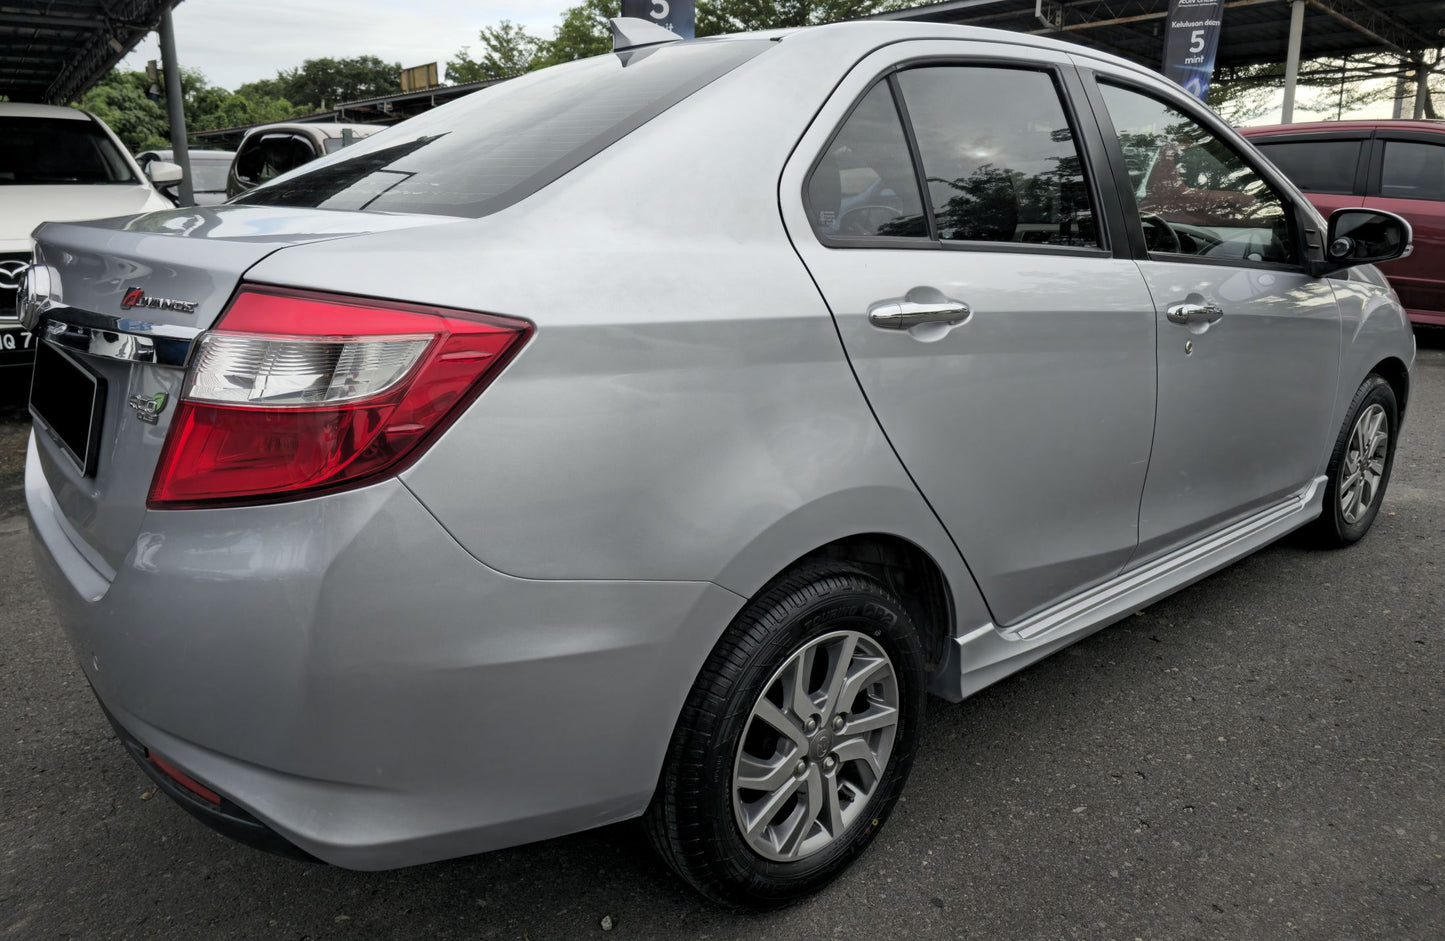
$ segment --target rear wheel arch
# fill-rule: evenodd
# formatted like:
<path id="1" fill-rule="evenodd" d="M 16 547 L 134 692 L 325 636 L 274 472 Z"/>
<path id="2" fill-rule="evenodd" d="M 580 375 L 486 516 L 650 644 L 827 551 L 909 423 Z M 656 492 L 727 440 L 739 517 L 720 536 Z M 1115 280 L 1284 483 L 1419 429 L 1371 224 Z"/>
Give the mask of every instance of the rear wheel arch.
<path id="1" fill-rule="evenodd" d="M 930 674 L 945 662 L 948 643 L 954 637 L 955 611 L 953 595 L 943 570 L 928 552 L 909 540 L 890 534 L 873 532 L 844 537 L 814 549 L 788 565 L 778 577 L 810 563 L 826 560 L 846 562 L 871 574 L 891 590 L 900 599 L 919 632 Z"/>

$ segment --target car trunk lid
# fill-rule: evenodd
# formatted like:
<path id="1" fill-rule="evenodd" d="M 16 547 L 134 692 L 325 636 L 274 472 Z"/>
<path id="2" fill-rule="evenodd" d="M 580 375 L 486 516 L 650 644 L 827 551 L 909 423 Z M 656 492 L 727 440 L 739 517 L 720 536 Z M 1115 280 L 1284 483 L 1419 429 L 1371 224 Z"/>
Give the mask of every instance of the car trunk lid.
<path id="1" fill-rule="evenodd" d="M 428 216 L 226 206 L 155 213 L 132 219 L 79 224 L 47 224 L 36 230 L 36 259 L 45 310 L 34 327 L 45 346 L 32 389 L 38 459 L 53 496 L 57 522 L 80 553 L 108 581 L 134 549 L 140 552 L 147 493 L 184 380 L 184 366 L 196 336 L 217 322 L 247 270 L 273 252 L 297 245 L 395 229 L 459 221 Z"/>

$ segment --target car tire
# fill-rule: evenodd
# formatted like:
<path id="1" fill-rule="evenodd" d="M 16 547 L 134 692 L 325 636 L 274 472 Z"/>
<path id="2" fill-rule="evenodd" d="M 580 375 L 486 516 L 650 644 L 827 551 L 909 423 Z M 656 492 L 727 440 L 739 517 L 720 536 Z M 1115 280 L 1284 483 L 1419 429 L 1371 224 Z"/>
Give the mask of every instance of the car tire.
<path id="1" fill-rule="evenodd" d="M 1381 507 L 1392 470 L 1399 424 L 1397 400 L 1389 382 L 1372 373 L 1355 394 L 1334 446 L 1328 466 L 1323 511 L 1308 533 L 1316 545 L 1326 548 L 1344 547 L 1358 541 L 1368 532 Z"/>
<path id="2" fill-rule="evenodd" d="M 724 905 L 762 910 L 781 907 L 828 884 L 868 847 L 885 821 L 911 769 L 925 700 L 926 674 L 919 634 L 900 601 L 876 578 L 845 563 L 810 563 L 775 580 L 744 608 L 714 648 L 688 696 L 668 750 L 658 790 L 644 819 L 649 838 L 666 863 L 703 895 Z"/>

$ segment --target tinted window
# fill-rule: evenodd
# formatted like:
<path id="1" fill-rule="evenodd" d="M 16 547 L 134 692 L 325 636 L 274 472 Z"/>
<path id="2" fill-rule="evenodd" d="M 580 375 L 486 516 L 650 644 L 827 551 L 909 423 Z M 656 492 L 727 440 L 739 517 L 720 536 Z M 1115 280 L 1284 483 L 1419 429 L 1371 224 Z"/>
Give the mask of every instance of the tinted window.
<path id="1" fill-rule="evenodd" d="M 1381 196 L 1395 198 L 1438 200 L 1445 200 L 1445 146 L 1424 143 L 1400 141 L 1385 141 L 1381 183 Z"/>
<path id="2" fill-rule="evenodd" d="M 1101 89 L 1132 181 L 1148 248 L 1152 252 L 1204 256 L 1217 260 L 1286 263 L 1296 260 L 1286 202 L 1233 149 L 1188 116 L 1155 99 L 1127 89 L 1101 84 Z"/>
<path id="3" fill-rule="evenodd" d="M 1052 77 L 1042 72 L 985 67 L 929 67 L 903 72 L 899 80 L 917 141 L 940 237 L 946 240 L 1006 242 L 1059 245 L 1098 245 L 1098 234 L 1078 150 Z"/>
<path id="4" fill-rule="evenodd" d="M 887 82 L 878 82 L 854 110 L 811 172 L 806 189 L 809 218 L 819 235 L 837 238 L 881 237 L 928 237 L 916 176 L 897 109 Z"/>
<path id="5" fill-rule="evenodd" d="M 137 182 L 134 174 L 116 146 L 100 127 L 88 119 L 0 117 L 0 185 L 23 184 L 100 184 Z"/>
<path id="6" fill-rule="evenodd" d="M 285 133 L 267 133 L 252 137 L 243 144 L 236 158 L 237 176 L 243 181 L 252 185 L 264 183 L 312 160 L 317 156 L 314 146 L 305 138 Z"/>
<path id="7" fill-rule="evenodd" d="M 1337 194 L 1349 194 L 1353 193 L 1356 170 L 1363 140 L 1335 141 L 1257 142 L 1257 148 L 1297 186 L 1305 192 Z"/>
<path id="8" fill-rule="evenodd" d="M 504 208 L 561 176 L 687 96 L 773 44 L 765 39 L 671 44 L 591 58 L 535 72 L 480 90 L 345 148 L 294 177 L 243 196 L 240 203 L 437 214 L 476 217 Z"/>

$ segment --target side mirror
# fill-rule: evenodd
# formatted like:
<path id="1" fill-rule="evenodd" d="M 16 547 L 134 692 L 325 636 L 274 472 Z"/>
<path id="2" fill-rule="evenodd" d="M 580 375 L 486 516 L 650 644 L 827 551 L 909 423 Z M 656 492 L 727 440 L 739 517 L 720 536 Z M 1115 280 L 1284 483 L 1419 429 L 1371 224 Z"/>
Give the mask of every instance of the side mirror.
<path id="1" fill-rule="evenodd" d="M 183 170 L 178 164 L 158 160 L 152 162 L 147 169 L 147 175 L 151 182 L 157 185 L 175 183 L 179 183 L 183 176 Z"/>
<path id="2" fill-rule="evenodd" d="M 1330 215 L 1325 248 L 1325 257 L 1328 269 L 1334 271 L 1360 264 L 1372 264 L 1405 257 L 1411 254 L 1413 233 L 1410 224 L 1403 218 L 1392 213 L 1369 209 L 1345 208 L 1337 210 Z"/>

